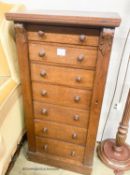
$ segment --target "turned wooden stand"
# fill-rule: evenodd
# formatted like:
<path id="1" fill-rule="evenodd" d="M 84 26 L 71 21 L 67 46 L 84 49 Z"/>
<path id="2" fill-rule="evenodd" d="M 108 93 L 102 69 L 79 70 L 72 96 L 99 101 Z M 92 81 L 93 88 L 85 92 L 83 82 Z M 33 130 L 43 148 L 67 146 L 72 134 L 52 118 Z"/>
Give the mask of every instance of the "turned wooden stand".
<path id="1" fill-rule="evenodd" d="M 128 95 L 128 96 L 124 112 L 122 120 L 119 126 L 118 131 L 116 136 L 116 140 L 112 139 L 109 139 L 102 142 L 100 146 L 99 144 L 98 150 L 97 148 L 99 158 L 108 166 L 113 169 L 114 169 L 116 174 L 119 174 L 119 172 L 122 172 L 126 170 L 130 169 L 130 149 L 129 145 L 125 144 L 125 141 L 127 136 L 129 124 L 130 114 L 130 89 Z"/>

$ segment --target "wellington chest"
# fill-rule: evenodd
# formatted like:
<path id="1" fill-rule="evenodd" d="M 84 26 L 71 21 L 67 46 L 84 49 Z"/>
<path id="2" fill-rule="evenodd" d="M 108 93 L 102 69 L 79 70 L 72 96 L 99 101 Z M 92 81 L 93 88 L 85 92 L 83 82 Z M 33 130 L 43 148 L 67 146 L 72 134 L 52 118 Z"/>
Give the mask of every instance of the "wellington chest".
<path id="1" fill-rule="evenodd" d="M 58 167 L 90 175 L 92 168 L 93 157 L 100 114 L 103 98 L 106 79 L 115 27 L 119 26 L 120 22 L 120 19 L 118 15 L 114 13 L 93 13 L 81 12 L 59 11 L 27 12 L 17 13 L 6 13 L 6 19 L 14 21 L 15 25 L 17 50 L 18 54 L 22 88 L 28 141 L 28 158 L 33 161 Z"/>

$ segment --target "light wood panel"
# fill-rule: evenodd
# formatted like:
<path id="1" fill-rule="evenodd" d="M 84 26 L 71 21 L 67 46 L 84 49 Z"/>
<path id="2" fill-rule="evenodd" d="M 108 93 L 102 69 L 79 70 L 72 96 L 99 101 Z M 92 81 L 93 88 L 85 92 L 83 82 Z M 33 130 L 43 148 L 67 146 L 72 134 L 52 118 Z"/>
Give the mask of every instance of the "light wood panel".
<path id="1" fill-rule="evenodd" d="M 61 28 L 54 26 L 33 26 L 29 25 L 28 28 L 28 38 L 29 40 L 49 42 L 69 44 L 83 45 L 94 46 L 98 46 L 99 36 L 99 30 L 95 29 L 92 29 L 78 28 L 78 30 L 74 28 L 66 27 L 59 27 Z M 40 32 L 44 34 L 39 34 Z"/>
<path id="2" fill-rule="evenodd" d="M 81 109 L 85 109 L 86 110 L 90 108 L 91 95 L 91 91 L 87 90 L 83 90 L 79 89 L 70 88 L 62 86 L 48 84 L 42 83 L 38 83 L 34 82 L 32 83 L 33 95 L 33 99 L 36 100 L 43 102 L 60 105 L 64 106 L 68 106 Z M 42 95 L 42 93 L 47 93 L 44 95 Z M 76 100 L 77 98 L 77 102 Z"/>
<path id="3" fill-rule="evenodd" d="M 83 128 L 80 128 L 72 126 L 61 124 L 53 122 L 39 120 L 35 120 L 35 132 L 36 136 L 38 136 L 50 138 L 57 139 L 59 140 L 68 142 L 76 144 L 82 145 L 84 146 L 86 142 L 86 138 L 87 130 Z"/>
<path id="4" fill-rule="evenodd" d="M 50 63 L 55 63 L 61 65 L 66 65 L 79 68 L 88 68 L 95 69 L 97 57 L 97 48 L 95 47 L 85 47 L 61 44 L 50 43 L 42 42 L 43 43 L 37 42 L 30 42 L 29 45 L 29 56 L 31 60 L 38 61 L 43 64 Z M 58 52 L 59 48 L 60 49 L 64 50 L 65 54 L 61 56 Z M 41 53 L 41 57 L 40 55 Z"/>
<path id="5" fill-rule="evenodd" d="M 55 105 L 44 103 L 42 103 L 34 101 L 34 116 L 37 120 L 38 119 L 49 121 L 52 121 L 60 123 L 67 124 L 74 126 L 86 128 L 88 121 L 89 115 L 89 111 L 85 110 L 77 109 L 77 108 L 75 109 L 61 106 Z"/>
<path id="6" fill-rule="evenodd" d="M 36 139 L 36 143 L 37 151 L 42 153 L 46 153 L 51 155 L 55 155 L 61 157 L 63 157 L 75 160 L 81 162 L 83 161 L 84 149 L 84 147 L 68 143 L 61 141 L 54 140 L 52 139 L 44 138 L 42 139 L 37 137 Z"/>
<path id="7" fill-rule="evenodd" d="M 44 65 L 36 64 L 32 63 L 31 66 L 31 78 L 33 81 L 48 82 L 53 84 L 64 85 L 75 87 L 83 88 L 87 88 L 92 89 L 93 85 L 94 78 L 95 72 L 90 70 L 75 69 L 71 68 L 60 67 L 51 65 Z"/>

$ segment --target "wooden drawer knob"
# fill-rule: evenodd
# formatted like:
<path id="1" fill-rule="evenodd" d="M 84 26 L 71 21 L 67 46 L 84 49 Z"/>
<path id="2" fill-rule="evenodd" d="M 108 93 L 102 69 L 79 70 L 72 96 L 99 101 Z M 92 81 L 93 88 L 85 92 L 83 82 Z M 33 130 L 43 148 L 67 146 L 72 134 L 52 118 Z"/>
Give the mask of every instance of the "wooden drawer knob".
<path id="1" fill-rule="evenodd" d="M 76 121 L 78 121 L 80 118 L 80 116 L 76 114 L 75 114 L 73 119 Z"/>
<path id="2" fill-rule="evenodd" d="M 79 38 L 81 42 L 84 42 L 86 38 L 87 37 L 83 34 L 81 34 Z"/>
<path id="3" fill-rule="evenodd" d="M 46 143 L 43 147 L 43 148 L 46 152 L 48 148 L 48 145 Z"/>
<path id="4" fill-rule="evenodd" d="M 45 108 L 44 107 L 41 111 L 41 114 L 47 115 L 48 114 L 48 110 Z"/>
<path id="5" fill-rule="evenodd" d="M 40 72 L 40 76 L 45 77 L 47 74 L 45 70 L 43 70 Z"/>
<path id="6" fill-rule="evenodd" d="M 79 102 L 80 100 L 80 96 L 75 96 L 74 99 L 75 102 Z"/>
<path id="7" fill-rule="evenodd" d="M 78 56 L 77 59 L 78 62 L 82 62 L 84 59 L 84 55 L 82 54 Z"/>
<path id="8" fill-rule="evenodd" d="M 72 139 L 77 139 L 77 134 L 75 133 L 72 134 Z"/>
<path id="9" fill-rule="evenodd" d="M 38 31 L 38 36 L 43 37 L 45 34 L 46 33 L 42 31 Z"/>
<path id="10" fill-rule="evenodd" d="M 39 51 L 39 55 L 40 57 L 44 57 L 45 55 L 45 49 L 44 51 L 43 49 Z"/>
<path id="11" fill-rule="evenodd" d="M 80 76 L 77 76 L 75 79 L 76 82 L 81 82 L 81 80 L 82 80 Z"/>
<path id="12" fill-rule="evenodd" d="M 41 93 L 42 96 L 46 96 L 47 95 L 47 91 L 46 90 L 42 90 Z"/>
<path id="13" fill-rule="evenodd" d="M 48 132 L 48 128 L 43 128 L 43 133 L 47 133 Z"/>
<path id="14" fill-rule="evenodd" d="M 71 151 L 71 155 L 73 158 L 76 154 L 76 152 L 75 151 Z"/>

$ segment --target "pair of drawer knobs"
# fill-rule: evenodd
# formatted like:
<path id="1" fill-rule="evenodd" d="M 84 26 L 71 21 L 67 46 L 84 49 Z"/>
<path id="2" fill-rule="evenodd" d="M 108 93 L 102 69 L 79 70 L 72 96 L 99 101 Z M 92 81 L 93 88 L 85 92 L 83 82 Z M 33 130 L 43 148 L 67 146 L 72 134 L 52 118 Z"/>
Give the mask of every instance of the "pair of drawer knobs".
<path id="1" fill-rule="evenodd" d="M 45 108 L 44 107 L 41 111 L 41 114 L 46 115 L 48 114 L 48 110 Z M 73 117 L 74 120 L 77 121 L 81 118 L 80 117 L 78 114 L 75 114 Z"/>
<path id="2" fill-rule="evenodd" d="M 46 151 L 48 150 L 48 144 L 46 144 L 43 146 L 43 150 Z M 72 156 L 76 156 L 76 152 L 75 151 L 71 151 L 70 155 Z"/>
<path id="3" fill-rule="evenodd" d="M 47 72 L 44 70 L 43 69 L 40 73 L 41 78 L 42 77 L 46 77 L 47 76 Z M 76 82 L 81 82 L 82 78 L 79 76 L 78 75 L 75 79 Z"/>
<path id="4" fill-rule="evenodd" d="M 77 96 L 74 97 L 74 101 L 77 102 L 79 102 L 81 98 L 81 97 L 77 95 Z M 46 90 L 42 90 L 41 93 L 42 96 L 47 96 L 47 91 Z"/>
<path id="5" fill-rule="evenodd" d="M 84 56 L 85 55 L 81 54 L 77 57 L 77 61 L 80 62 L 82 62 L 84 60 Z M 37 54 L 41 57 L 44 57 L 46 54 L 44 49 L 40 50 L 39 54 Z"/>
<path id="6" fill-rule="evenodd" d="M 80 34 L 79 39 L 80 42 L 84 42 L 86 39 L 86 35 L 82 34 Z M 39 37 L 43 37 L 47 34 L 43 31 L 38 31 L 38 35 Z"/>
<path id="7" fill-rule="evenodd" d="M 47 129 L 46 127 L 42 129 L 42 132 L 46 134 L 48 133 L 48 127 Z M 73 133 L 72 135 L 72 139 L 77 139 L 78 137 L 76 133 Z"/>

